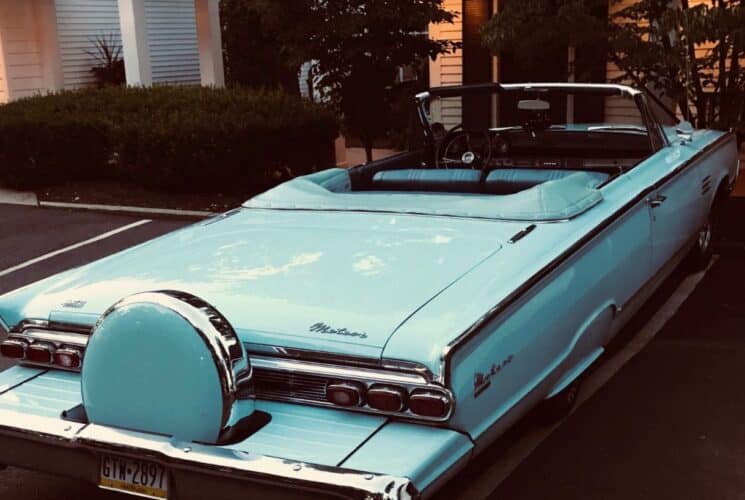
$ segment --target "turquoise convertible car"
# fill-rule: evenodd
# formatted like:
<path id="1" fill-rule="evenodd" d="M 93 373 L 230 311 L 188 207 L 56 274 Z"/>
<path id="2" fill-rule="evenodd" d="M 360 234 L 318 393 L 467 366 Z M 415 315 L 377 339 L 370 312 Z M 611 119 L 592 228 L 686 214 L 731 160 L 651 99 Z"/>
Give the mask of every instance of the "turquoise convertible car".
<path id="1" fill-rule="evenodd" d="M 718 207 L 730 192 L 737 175 L 736 137 L 731 133 L 696 129 L 674 117 L 657 97 L 626 86 L 602 84 L 493 84 L 433 89 L 415 97 L 420 124 L 409 152 L 349 169 L 330 169 L 290 180 L 227 213 L 0 297 L 0 328 L 7 330 L 0 352 L 18 363 L 0 374 L 0 463 L 87 480 L 104 488 L 151 498 L 327 498 L 404 499 L 430 496 L 535 405 L 557 415 L 571 408 L 580 377 L 667 275 L 682 261 L 699 270 L 708 263 Z"/>

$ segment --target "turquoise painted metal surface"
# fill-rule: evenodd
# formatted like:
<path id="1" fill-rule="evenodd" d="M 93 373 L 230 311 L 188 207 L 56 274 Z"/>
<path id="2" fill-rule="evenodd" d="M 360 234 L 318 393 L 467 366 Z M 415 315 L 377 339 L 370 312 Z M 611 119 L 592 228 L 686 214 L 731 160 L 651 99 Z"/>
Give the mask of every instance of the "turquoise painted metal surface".
<path id="1" fill-rule="evenodd" d="M 382 214 L 287 212 L 244 209 L 231 216 L 196 225 L 106 259 L 57 276 L 0 298 L 0 316 L 11 326 L 26 318 L 57 319 L 92 325 L 97 317 L 115 302 L 133 293 L 165 289 L 185 290 L 203 298 L 220 310 L 247 342 L 378 357 L 393 331 L 415 310 L 501 248 L 503 241 L 514 233 L 519 225 L 483 221 Z M 346 333 L 339 334 L 321 333 L 310 328 L 319 322 Z M 84 306 L 66 310 L 64 304 L 73 301 Z"/>
<path id="2" fill-rule="evenodd" d="M 45 371 L 41 369 L 19 366 L 14 366 L 0 372 L 0 394 L 1 394 L 26 381 L 42 373 Z"/>
<path id="3" fill-rule="evenodd" d="M 399 422 L 393 422 L 386 425 L 366 442 L 351 456 L 340 465 L 347 468 L 358 470 L 373 470 L 410 478 L 422 490 L 457 473 L 467 462 L 474 447 L 468 436 L 449 429 L 434 428 Z"/>
<path id="4" fill-rule="evenodd" d="M 490 197 L 406 193 L 349 193 L 350 175 L 337 169 L 292 181 L 230 213 L 0 297 L 0 317 L 9 327 L 28 317 L 91 325 L 112 304 L 133 293 L 165 289 L 184 290 L 204 298 L 225 315 L 245 342 L 343 355 L 356 355 L 388 362 L 407 361 L 426 368 L 432 382 L 445 385 L 455 395 L 454 413 L 444 427 L 433 427 L 344 411 L 258 400 L 257 407 L 273 416 L 268 426 L 229 449 L 407 477 L 425 491 L 447 477 L 539 401 L 557 393 L 583 372 L 690 247 L 707 216 L 719 186 L 735 177 L 736 151 L 731 141 L 706 149 L 723 136 L 713 131 L 699 131 L 683 144 L 672 129 L 665 132 L 671 143 L 602 187 L 561 181 L 508 204 Z M 17 369 L 0 375 L 0 408 L 51 417 L 81 400 L 75 376 Z M 95 374 L 112 362 L 134 371 L 119 387 L 110 379 L 99 393 L 119 394 L 123 401 L 163 370 L 184 368 L 158 365 L 158 359 L 138 359 L 125 345 L 124 335 L 94 336 L 83 368 L 87 386 L 96 390 Z M 162 351 L 177 342 L 194 369 L 181 394 L 168 395 L 181 400 L 200 393 L 211 377 L 175 326 L 153 340 L 146 331 L 165 326 L 155 310 L 125 342 L 162 342 Z M 104 398 L 100 405 L 86 397 L 86 405 L 109 425 L 127 427 L 126 409 Z M 214 400 L 193 397 L 197 409 L 183 420 L 184 426 L 216 416 L 200 414 L 199 407 L 218 407 Z M 105 350 L 125 352 L 121 359 L 95 356 L 97 342 L 109 344 Z M 156 412 L 150 416 L 153 426 L 167 420 Z M 537 207 L 532 213 L 520 215 L 527 205 Z M 137 362 L 149 367 L 137 374 Z"/>
<path id="5" fill-rule="evenodd" d="M 276 402 L 258 401 L 255 408 L 268 413 L 272 416 L 271 422 L 260 431 L 241 442 L 225 448 L 256 454 L 309 462 L 329 466 L 338 466 L 359 446 L 363 443 L 388 420 L 384 417 L 352 413 L 345 411 Z M 45 372 L 41 370 L 19 367 L 14 367 L 0 373 L 0 409 L 20 412 L 28 415 L 61 418 L 61 412 L 82 404 L 81 383 L 81 374 L 61 372 Z M 11 391 L 2 393 L 6 383 L 15 388 Z"/>
<path id="6" fill-rule="evenodd" d="M 339 466 L 359 446 L 365 442 L 387 422 L 386 417 L 359 414 L 331 409 L 266 401 L 257 401 L 256 408 L 271 415 L 272 419 L 262 430 L 242 442 L 228 448 L 257 454 L 333 466 Z"/>
<path id="7" fill-rule="evenodd" d="M 217 442 L 224 423 L 223 418 L 224 403 L 218 373 L 209 349 L 187 321 L 164 307 L 153 304 L 139 304 L 117 310 L 106 317 L 91 337 L 86 350 L 82 373 L 82 395 L 88 418 L 94 423 L 170 435 L 188 441 Z"/>
<path id="8" fill-rule="evenodd" d="M 15 367 L 7 370 L 15 379 L 22 378 L 26 380 L 10 390 L 0 394 L 0 410 L 8 410 L 30 415 L 48 417 L 57 419 L 61 418 L 62 412 L 81 404 L 80 387 L 80 375 L 75 373 L 59 372 L 47 372 L 40 375 L 25 371 L 27 369 Z"/>

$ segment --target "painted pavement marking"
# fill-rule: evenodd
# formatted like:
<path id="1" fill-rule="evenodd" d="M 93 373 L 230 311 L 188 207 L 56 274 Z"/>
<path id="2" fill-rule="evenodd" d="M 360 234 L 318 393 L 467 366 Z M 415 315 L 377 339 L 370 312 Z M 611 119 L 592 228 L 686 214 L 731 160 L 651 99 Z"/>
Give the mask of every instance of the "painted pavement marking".
<path id="1" fill-rule="evenodd" d="M 62 254 L 103 240 L 124 232 L 144 225 L 153 221 L 145 219 L 110 231 L 89 239 L 57 250 L 27 261 L 4 270 L 0 271 L 0 277 L 5 276 Z"/>

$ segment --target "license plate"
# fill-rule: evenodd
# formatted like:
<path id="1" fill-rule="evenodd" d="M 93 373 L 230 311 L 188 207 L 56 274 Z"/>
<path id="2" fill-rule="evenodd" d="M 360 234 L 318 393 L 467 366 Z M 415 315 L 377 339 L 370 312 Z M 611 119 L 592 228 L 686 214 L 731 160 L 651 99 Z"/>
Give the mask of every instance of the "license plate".
<path id="1" fill-rule="evenodd" d="M 105 489 L 120 491 L 144 497 L 159 499 L 168 499 L 168 474 L 166 469 L 159 464 L 143 460 L 137 460 L 106 455 L 101 455 L 100 486 Z"/>

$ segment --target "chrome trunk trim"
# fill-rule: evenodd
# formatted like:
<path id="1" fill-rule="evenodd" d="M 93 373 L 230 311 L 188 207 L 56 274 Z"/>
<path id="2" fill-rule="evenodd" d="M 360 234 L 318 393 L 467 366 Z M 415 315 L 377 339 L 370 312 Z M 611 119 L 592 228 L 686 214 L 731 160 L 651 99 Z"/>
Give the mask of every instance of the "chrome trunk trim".
<path id="1" fill-rule="evenodd" d="M 80 452 L 107 453 L 156 461 L 171 470 L 192 471 L 207 475 L 218 493 L 221 481 L 226 479 L 258 483 L 309 492 L 315 492 L 343 498 L 353 498 L 377 500 L 408 500 L 420 498 L 420 494 L 408 478 L 319 465 L 252 454 L 231 449 L 188 442 L 180 442 L 168 437 L 118 429 L 92 424 L 80 424 L 53 418 L 29 415 L 12 411 L 0 410 L 0 446 L 5 438 L 18 438 L 65 449 L 71 454 Z M 45 456 L 38 455 L 38 463 L 53 467 Z"/>
<path id="2" fill-rule="evenodd" d="M 417 363 L 399 360 L 384 360 L 346 356 L 328 353 L 254 344 L 247 344 L 249 372 L 241 372 L 230 386 L 237 389 L 233 392 L 240 397 L 247 395 L 260 399 L 312 405 L 393 417 L 425 423 L 441 423 L 447 421 L 452 414 L 456 402 L 452 392 L 436 381 L 434 375 L 425 367 Z M 399 386 L 410 392 L 416 389 L 422 389 L 434 391 L 448 399 L 450 410 L 442 419 L 416 415 L 407 409 L 397 412 L 385 412 L 364 406 L 349 408 L 340 407 L 326 400 L 325 385 L 337 381 L 351 381 L 363 383 L 368 390 L 374 384 Z M 34 342 L 47 342 L 55 344 L 56 348 L 71 347 L 80 350 L 84 360 L 86 346 L 90 335 L 50 329 L 47 323 L 39 321 L 27 321 L 17 327 L 10 337 L 24 340 L 30 344 Z M 40 364 L 23 360 L 22 364 L 26 366 L 79 372 L 80 368 L 64 368 L 47 364 Z"/>

